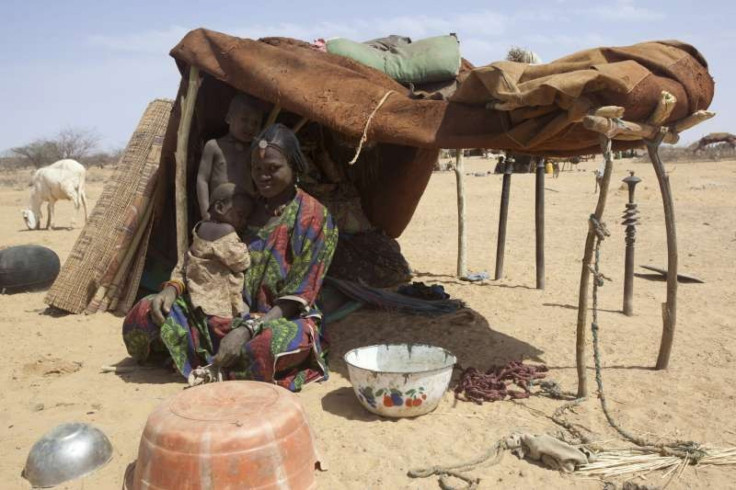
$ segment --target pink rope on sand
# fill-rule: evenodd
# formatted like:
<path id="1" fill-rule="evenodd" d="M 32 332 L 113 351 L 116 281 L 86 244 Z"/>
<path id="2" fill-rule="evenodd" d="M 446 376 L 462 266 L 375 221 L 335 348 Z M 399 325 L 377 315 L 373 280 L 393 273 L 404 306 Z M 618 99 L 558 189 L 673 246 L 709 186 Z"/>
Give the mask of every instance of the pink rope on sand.
<path id="1" fill-rule="evenodd" d="M 544 365 L 524 365 L 522 361 L 511 361 L 504 366 L 494 366 L 484 373 L 473 367 L 468 368 L 463 371 L 459 382 L 455 390 L 455 398 L 464 401 L 471 401 L 481 404 L 485 401 L 499 401 L 507 398 L 514 399 L 528 398 L 531 393 L 530 389 L 534 381 L 545 378 L 548 368 Z M 512 385 L 519 387 L 522 391 L 509 389 Z"/>

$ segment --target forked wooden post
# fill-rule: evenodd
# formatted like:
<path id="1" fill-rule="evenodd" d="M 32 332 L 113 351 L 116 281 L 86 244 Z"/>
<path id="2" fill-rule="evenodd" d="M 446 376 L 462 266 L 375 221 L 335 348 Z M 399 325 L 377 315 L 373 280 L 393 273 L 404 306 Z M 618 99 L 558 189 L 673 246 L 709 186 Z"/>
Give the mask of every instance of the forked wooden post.
<path id="1" fill-rule="evenodd" d="M 467 272 L 466 265 L 466 243 L 465 220 L 465 202 L 464 179 L 464 157 L 462 148 L 457 150 L 456 162 L 454 170 L 456 175 L 457 198 L 458 216 L 458 245 L 457 268 L 457 275 L 459 278 L 465 276 Z"/>
<path id="2" fill-rule="evenodd" d="M 590 222 L 585 246 L 580 279 L 576 343 L 576 362 L 578 377 L 578 399 L 587 396 L 587 377 L 585 356 L 589 281 L 591 273 L 589 267 L 593 256 L 596 233 L 593 226 Z M 600 185 L 600 192 L 594 214 L 596 221 L 601 222 L 605 207 L 612 173 L 613 161 L 610 138 L 601 135 L 601 145 L 605 162 L 604 173 Z"/>
<path id="3" fill-rule="evenodd" d="M 187 93 L 180 99 L 181 116 L 177 136 L 177 145 L 175 155 L 176 166 L 175 179 L 175 200 L 177 243 L 177 255 L 180 261 L 188 250 L 188 235 L 189 231 L 188 222 L 187 187 L 187 170 L 189 137 L 197 93 L 201 83 L 198 67 L 190 66 Z"/>
<path id="4" fill-rule="evenodd" d="M 672 346 L 676 324 L 676 297 L 678 284 L 677 279 L 678 256 L 675 224 L 674 205 L 668 176 L 658 152 L 659 148 L 667 133 L 667 128 L 660 128 L 659 133 L 653 138 L 646 141 L 648 153 L 656 174 L 662 196 L 665 219 L 668 258 L 667 291 L 666 303 L 662 304 L 663 326 L 662 336 L 656 366 L 658 370 L 667 369 Z M 663 90 L 657 107 L 649 120 L 650 124 L 661 125 L 669 117 L 676 103 L 676 97 Z M 696 124 L 705 116 L 701 114 L 688 121 L 680 121 L 679 128 L 685 128 L 687 124 Z"/>
<path id="5" fill-rule="evenodd" d="M 678 286 L 677 276 L 678 260 L 674 207 L 669 178 L 659 155 L 658 150 L 664 135 L 664 131 L 654 140 L 646 140 L 647 149 L 656 174 L 662 196 L 665 220 L 668 258 L 667 275 L 667 289 L 666 302 L 662 304 L 663 328 L 659 352 L 656 364 L 658 370 L 667 369 L 675 333 L 676 323 L 677 290 Z"/>

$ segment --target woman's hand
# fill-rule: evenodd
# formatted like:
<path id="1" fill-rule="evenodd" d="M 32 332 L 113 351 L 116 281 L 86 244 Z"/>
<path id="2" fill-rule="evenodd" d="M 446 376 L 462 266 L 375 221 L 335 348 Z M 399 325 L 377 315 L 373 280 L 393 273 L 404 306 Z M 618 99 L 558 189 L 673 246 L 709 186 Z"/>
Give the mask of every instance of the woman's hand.
<path id="1" fill-rule="evenodd" d="M 213 364 L 219 367 L 228 367 L 239 357 L 243 346 L 251 339 L 251 333 L 249 329 L 244 327 L 239 327 L 230 332 L 221 340 L 217 354 L 213 360 Z"/>
<path id="2" fill-rule="evenodd" d="M 159 326 L 163 324 L 177 297 L 177 290 L 172 286 L 166 286 L 163 290 L 156 295 L 151 301 L 151 316 L 155 324 Z"/>

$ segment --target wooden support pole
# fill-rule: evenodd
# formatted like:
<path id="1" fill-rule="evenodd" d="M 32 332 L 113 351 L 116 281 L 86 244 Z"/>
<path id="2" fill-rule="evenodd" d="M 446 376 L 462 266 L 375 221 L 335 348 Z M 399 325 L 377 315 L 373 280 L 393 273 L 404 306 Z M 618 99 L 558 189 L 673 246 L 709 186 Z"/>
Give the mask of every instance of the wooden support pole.
<path id="1" fill-rule="evenodd" d="M 302 117 L 293 128 L 292 130 L 295 134 L 296 133 L 301 129 L 302 129 L 304 125 L 308 122 L 308 118 L 304 117 Z"/>
<path id="2" fill-rule="evenodd" d="M 177 137 L 177 145 L 175 153 L 176 166 L 175 179 L 175 203 L 178 259 L 182 260 L 188 248 L 188 235 L 189 231 L 188 220 L 187 189 L 187 173 L 189 136 L 197 94 L 201 81 L 198 68 L 190 65 L 189 72 L 187 93 L 180 99 L 180 109 L 181 113 Z"/>
<path id="3" fill-rule="evenodd" d="M 269 127 L 275 123 L 278 116 L 281 110 L 281 106 L 280 103 L 276 103 L 273 107 L 270 113 L 264 126 L 264 129 Z"/>
<path id="4" fill-rule="evenodd" d="M 678 283 L 677 278 L 678 256 L 675 221 L 674 206 L 669 179 L 658 151 L 663 135 L 659 135 L 656 139 L 646 141 L 648 153 L 656 174 L 662 196 L 665 219 L 668 258 L 667 277 L 667 302 L 662 304 L 663 324 L 663 329 L 659 353 L 656 364 L 656 370 L 667 369 L 673 343 L 676 324 L 677 291 Z"/>
<path id="5" fill-rule="evenodd" d="M 495 273 L 495 280 L 501 279 L 503 275 L 503 270 L 505 250 L 505 245 L 507 222 L 509 202 L 511 177 L 515 165 L 507 160 L 505 164 L 502 187 L 498 230 Z"/>
<path id="6" fill-rule="evenodd" d="M 590 276 L 590 266 L 593 255 L 596 234 L 591 222 L 587 233 L 580 279 L 577 326 L 576 351 L 576 362 L 578 377 L 578 399 L 587 396 L 587 379 L 585 355 L 589 282 Z M 608 191 L 612 173 L 613 161 L 610 138 L 601 135 L 601 145 L 605 161 L 604 173 L 600 185 L 600 192 L 594 214 L 595 219 L 600 223 L 605 209 Z"/>
<path id="7" fill-rule="evenodd" d="M 544 203 L 545 161 L 542 157 L 537 160 L 536 173 L 535 213 L 536 247 L 536 289 L 545 289 L 545 268 L 544 245 L 544 229 L 545 225 L 544 221 Z"/>
<path id="8" fill-rule="evenodd" d="M 464 179 L 464 157 L 462 148 L 457 150 L 455 169 L 454 169 L 456 177 L 458 218 L 458 244 L 457 267 L 457 275 L 459 278 L 463 277 L 467 274 L 466 261 L 466 243 L 465 220 L 465 202 Z"/>

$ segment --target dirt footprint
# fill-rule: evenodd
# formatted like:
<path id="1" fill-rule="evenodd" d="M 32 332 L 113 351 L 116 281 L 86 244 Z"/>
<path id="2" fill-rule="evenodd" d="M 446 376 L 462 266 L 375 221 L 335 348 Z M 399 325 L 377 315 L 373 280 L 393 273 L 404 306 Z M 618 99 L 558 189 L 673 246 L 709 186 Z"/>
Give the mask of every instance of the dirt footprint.
<path id="1" fill-rule="evenodd" d="M 23 365 L 23 374 L 30 375 L 49 377 L 61 376 L 71 374 L 80 370 L 83 365 L 83 362 L 73 361 L 68 361 L 54 357 L 40 358 L 34 362 L 28 363 Z"/>

